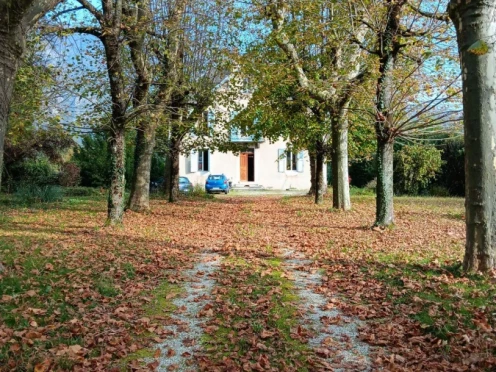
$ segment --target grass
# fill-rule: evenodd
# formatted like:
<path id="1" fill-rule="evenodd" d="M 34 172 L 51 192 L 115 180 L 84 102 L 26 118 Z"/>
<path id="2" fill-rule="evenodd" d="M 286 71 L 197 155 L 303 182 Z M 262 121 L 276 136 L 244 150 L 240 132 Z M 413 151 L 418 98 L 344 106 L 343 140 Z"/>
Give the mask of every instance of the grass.
<path id="1" fill-rule="evenodd" d="M 288 365 L 301 371 L 307 371 L 311 369 L 307 364 L 307 356 L 310 352 L 307 345 L 292 336 L 292 331 L 297 325 L 297 313 L 296 304 L 299 298 L 295 295 L 292 282 L 284 277 L 280 268 L 281 260 L 277 258 L 262 260 L 255 265 L 240 257 L 231 257 L 225 261 L 225 276 L 222 280 L 233 282 L 226 287 L 222 302 L 233 311 L 228 313 L 229 322 L 232 326 L 225 324 L 225 315 L 219 315 L 216 322 L 221 324 L 215 332 L 204 336 L 202 342 L 206 350 L 217 350 L 217 354 L 212 359 L 219 362 L 233 354 L 237 354 L 237 359 L 242 359 L 250 353 L 250 358 L 256 360 L 257 356 L 253 355 L 252 335 L 258 338 L 260 355 L 264 353 L 264 348 L 271 348 L 279 344 L 284 344 L 284 348 L 276 349 L 275 354 L 270 355 L 270 361 L 280 368 L 284 368 L 280 361 L 285 361 Z M 265 299 L 270 299 L 265 306 L 253 306 Z"/>
<path id="2" fill-rule="evenodd" d="M 436 370 L 431 360 L 442 360 L 454 370 L 474 353 L 492 355 L 495 346 L 487 346 L 485 324 L 495 328 L 495 285 L 490 278 L 463 275 L 460 266 L 464 245 L 463 200 L 451 198 L 395 198 L 396 225 L 394 229 L 377 232 L 370 230 L 374 215 L 374 198 L 368 195 L 352 196 L 352 211 L 330 213 L 331 203 L 329 194 L 322 206 L 315 206 L 310 197 L 298 196 L 271 197 L 185 198 L 175 205 L 159 199 L 152 200 L 152 213 L 145 215 L 127 212 L 122 229 L 103 227 L 106 216 L 105 195 L 88 196 L 71 194 L 59 202 L 28 207 L 17 204 L 10 196 L 0 196 L 0 261 L 7 270 L 0 275 L 0 332 L 9 332 L 7 337 L 0 336 L 0 364 L 13 371 L 29 370 L 36 360 L 47 355 L 54 359 L 53 369 L 83 368 L 83 360 L 87 369 L 134 368 L 138 360 L 150 355 L 156 330 L 175 309 L 172 300 L 183 291 L 178 280 L 180 270 L 193 264 L 198 252 L 208 249 L 224 252 L 227 257 L 214 289 L 214 319 L 211 324 L 220 328 L 203 339 L 207 358 L 219 366 L 226 357 L 239 364 L 243 357 L 270 354 L 273 368 L 282 369 L 290 362 L 290 369 L 312 370 L 306 361 L 313 356 L 306 345 L 292 335 L 298 316 L 291 280 L 283 277 L 280 260 L 271 258 L 282 249 L 291 248 L 313 258 L 327 285 L 347 306 L 340 310 L 351 315 L 370 309 L 377 313 L 365 313 L 370 332 L 379 339 L 382 332 L 389 336 L 382 348 L 407 345 L 413 353 L 404 355 L 412 369 Z M 56 355 L 75 343 L 85 349 L 84 356 Z M 409 345 L 408 334 L 418 332 L 428 338 L 421 346 Z M 23 335 L 28 331 L 39 331 L 43 336 L 29 345 Z M 252 342 L 254 338 L 271 351 L 256 349 Z M 464 334 L 471 338 L 470 348 L 460 343 Z M 21 345 L 20 350 L 10 349 L 13 344 Z M 414 354 L 420 346 L 424 354 Z M 405 329 L 403 335 L 393 331 Z M 480 364 L 473 367 L 485 370 Z"/>
<path id="3" fill-rule="evenodd" d="M 429 267 L 424 264 L 386 266 L 379 269 L 373 276 L 385 284 L 389 289 L 390 296 L 397 305 L 415 303 L 414 309 L 409 316 L 419 322 L 425 331 L 442 340 L 449 341 L 451 337 L 460 331 L 460 326 L 475 329 L 475 320 L 481 309 L 491 314 L 496 314 L 496 305 L 493 299 L 496 297 L 496 289 L 493 283 L 481 276 L 474 275 L 467 277 L 463 276 L 461 269 L 461 264 L 448 265 L 437 267 Z M 391 256 L 386 262 L 394 262 Z M 445 282 L 446 278 L 451 278 L 450 282 Z M 408 283 L 414 283 L 414 289 L 412 285 Z"/>

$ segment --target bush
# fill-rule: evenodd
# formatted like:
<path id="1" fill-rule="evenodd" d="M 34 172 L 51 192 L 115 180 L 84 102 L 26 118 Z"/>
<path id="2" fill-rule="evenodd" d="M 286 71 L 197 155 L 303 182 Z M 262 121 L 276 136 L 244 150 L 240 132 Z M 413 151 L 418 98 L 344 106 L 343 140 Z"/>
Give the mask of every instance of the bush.
<path id="1" fill-rule="evenodd" d="M 400 151 L 395 154 L 395 191 L 400 194 L 406 194 L 417 195 L 429 185 L 430 181 L 436 177 L 436 175 L 440 170 L 443 163 L 441 157 L 441 151 L 432 146 L 408 145 L 403 147 Z"/>
<path id="2" fill-rule="evenodd" d="M 92 196 L 99 196 L 105 193 L 101 191 L 104 190 L 100 188 L 82 187 L 66 187 L 68 188 L 64 188 L 64 196 L 71 197 Z"/>
<path id="3" fill-rule="evenodd" d="M 376 177 L 376 166 L 374 160 L 369 160 L 363 159 L 361 160 L 356 160 L 352 161 L 349 167 L 349 176 L 351 179 L 351 185 L 360 188 L 364 187 Z"/>
<path id="4" fill-rule="evenodd" d="M 207 193 L 205 189 L 204 185 L 198 184 L 193 186 L 193 187 L 188 193 L 184 193 L 185 196 L 193 198 L 203 198 L 212 199 L 213 195 Z"/>
<path id="5" fill-rule="evenodd" d="M 353 186 L 351 186 L 350 189 L 350 195 L 355 196 L 374 195 L 375 195 L 375 191 L 373 189 L 367 188 L 360 188 Z"/>
<path id="6" fill-rule="evenodd" d="M 50 162 L 47 156 L 40 156 L 34 159 L 28 159 L 22 162 L 18 171 L 19 172 L 18 181 L 20 185 L 30 185 L 43 186 L 58 184 L 59 172 L 57 166 Z"/>
<path id="7" fill-rule="evenodd" d="M 94 187 L 107 187 L 110 181 L 110 168 L 111 168 L 108 150 L 108 144 L 107 137 L 101 133 L 83 136 L 81 146 L 75 149 L 74 160 L 80 169 L 81 181 L 81 186 Z"/>
<path id="8" fill-rule="evenodd" d="M 42 185 L 26 184 L 18 187 L 15 194 L 19 201 L 24 204 L 31 205 L 37 203 L 51 203 L 56 202 L 61 200 L 63 196 L 63 191 L 61 187 L 52 185 Z"/>
<path id="9" fill-rule="evenodd" d="M 450 139 L 440 146 L 443 152 L 442 155 L 443 165 L 440 173 L 436 180 L 435 184 L 444 187 L 449 191 L 450 195 L 463 197 L 465 194 L 465 180 L 464 157 L 465 155 L 463 139 L 459 138 L 457 139 Z"/>
<path id="10" fill-rule="evenodd" d="M 445 187 L 437 185 L 432 185 L 429 192 L 431 196 L 444 197 L 449 197 L 450 195 L 450 191 Z"/>
<path id="11" fill-rule="evenodd" d="M 80 168 L 74 163 L 66 163 L 62 165 L 61 170 L 59 177 L 59 185 L 66 187 L 73 187 L 78 185 L 81 179 L 80 172 Z"/>

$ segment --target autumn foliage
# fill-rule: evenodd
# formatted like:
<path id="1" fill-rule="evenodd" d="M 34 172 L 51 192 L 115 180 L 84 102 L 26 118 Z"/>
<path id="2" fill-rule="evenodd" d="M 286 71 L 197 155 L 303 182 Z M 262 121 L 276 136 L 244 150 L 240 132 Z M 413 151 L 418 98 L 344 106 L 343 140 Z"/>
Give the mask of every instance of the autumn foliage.
<path id="1" fill-rule="evenodd" d="M 460 267 L 464 241 L 463 201 L 459 199 L 397 198 L 397 223 L 393 229 L 372 232 L 369 227 L 374 205 L 371 197 L 355 197 L 353 210 L 347 213 L 332 211 L 329 199 L 321 206 L 315 206 L 309 197 L 221 197 L 211 200 L 186 199 L 172 205 L 160 200 L 152 201 L 152 213 L 145 215 L 128 212 L 124 228 L 102 228 L 106 213 L 104 199 L 66 199 L 60 204 L 42 209 L 16 209 L 5 205 L 1 206 L 0 279 L 0 365 L 2 371 L 63 371 L 151 370 L 158 364 L 143 362 L 143 350 L 151 350 L 149 357 L 159 357 L 155 345 L 170 338 L 163 326 L 174 311 L 169 299 L 179 294 L 184 282 L 183 270 L 194 266 L 202 252 L 217 252 L 223 256 L 223 263 L 214 277 L 216 281 L 206 313 L 205 337 L 195 341 L 204 347 L 196 359 L 201 371 L 325 370 L 319 362 L 327 352 L 306 347 L 305 325 L 299 325 L 299 314 L 309 304 L 301 304 L 292 289 L 281 252 L 288 249 L 299 252 L 312 261 L 307 269 L 321 271 L 323 280 L 319 291 L 329 299 L 329 305 L 363 322 L 359 338 L 371 346 L 371 369 L 447 371 L 481 370 L 495 368 L 494 297 L 496 290 L 493 279 L 462 275 Z M 240 315 L 233 305 L 237 298 L 247 312 Z"/>

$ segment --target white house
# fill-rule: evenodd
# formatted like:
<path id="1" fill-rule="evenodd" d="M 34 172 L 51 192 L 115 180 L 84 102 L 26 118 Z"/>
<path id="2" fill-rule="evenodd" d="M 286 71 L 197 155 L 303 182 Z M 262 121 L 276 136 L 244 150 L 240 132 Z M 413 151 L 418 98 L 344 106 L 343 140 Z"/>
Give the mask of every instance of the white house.
<path id="1" fill-rule="evenodd" d="M 264 139 L 258 140 L 251 136 L 243 136 L 239 130 L 233 129 L 230 134 L 230 141 L 241 144 L 248 149 L 240 153 L 212 151 L 206 148 L 196 150 L 187 155 L 180 155 L 180 176 L 186 176 L 194 184 L 203 185 L 210 174 L 225 174 L 232 183 L 233 187 L 260 188 L 280 190 L 296 189 L 301 190 L 309 189 L 311 184 L 310 165 L 307 150 L 296 153 L 287 148 L 287 143 L 282 139 L 272 143 Z M 209 127 L 215 128 L 218 123 L 215 118 L 228 121 L 236 116 L 237 112 L 221 105 L 217 105 L 206 113 L 206 121 Z M 245 93 L 237 102 L 242 106 L 246 106 L 250 95 Z M 229 84 L 228 79 L 221 84 L 225 87 Z"/>
<path id="2" fill-rule="evenodd" d="M 248 137 L 233 137 L 233 141 L 245 142 L 248 146 L 248 151 L 237 154 L 231 153 L 213 152 L 208 149 L 201 149 L 192 152 L 187 156 L 182 155 L 180 159 L 180 176 L 187 176 L 193 184 L 204 184 L 209 174 L 225 174 L 235 187 L 246 187 L 274 189 L 278 190 L 297 189 L 309 189 L 311 183 L 309 158 L 306 151 L 295 153 L 286 150 L 286 143 L 282 140 L 272 143 L 262 140 L 258 142 L 250 142 Z"/>

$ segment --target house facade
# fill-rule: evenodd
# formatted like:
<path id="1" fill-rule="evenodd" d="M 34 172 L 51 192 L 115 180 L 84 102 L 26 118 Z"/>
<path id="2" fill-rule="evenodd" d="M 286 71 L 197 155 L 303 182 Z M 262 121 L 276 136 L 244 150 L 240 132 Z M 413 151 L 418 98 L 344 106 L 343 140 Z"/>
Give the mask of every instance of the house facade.
<path id="1" fill-rule="evenodd" d="M 208 149 L 199 149 L 186 155 L 181 155 L 180 162 L 180 176 L 186 176 L 194 184 L 204 185 L 207 178 L 210 174 L 223 174 L 227 176 L 234 187 L 271 189 L 278 190 L 288 190 L 292 189 L 303 190 L 308 190 L 311 184 L 310 165 L 307 151 L 293 152 L 287 148 L 287 143 L 283 139 L 272 143 L 263 139 L 255 142 L 251 137 L 244 137 L 233 133 L 230 138 L 234 142 L 244 143 L 247 149 L 240 153 L 212 151 Z"/>
<path id="2" fill-rule="evenodd" d="M 285 140 L 281 138 L 275 142 L 244 135 L 237 128 L 231 128 L 229 133 L 231 143 L 243 145 L 244 150 L 238 153 L 213 151 L 207 148 L 200 148 L 180 157 L 180 176 L 185 176 L 195 185 L 204 185 L 209 174 L 224 174 L 230 180 L 232 187 L 247 188 L 258 188 L 280 190 L 308 190 L 311 185 L 310 161 L 307 151 L 294 152 L 289 149 Z M 251 97 L 249 92 L 243 91 L 227 77 L 219 86 L 219 91 L 235 90 L 238 96 L 236 109 L 226 107 L 220 103 L 216 104 L 207 111 L 204 116 L 203 124 L 212 130 L 227 130 L 220 123 L 228 123 L 237 117 L 237 109 L 246 107 Z"/>

